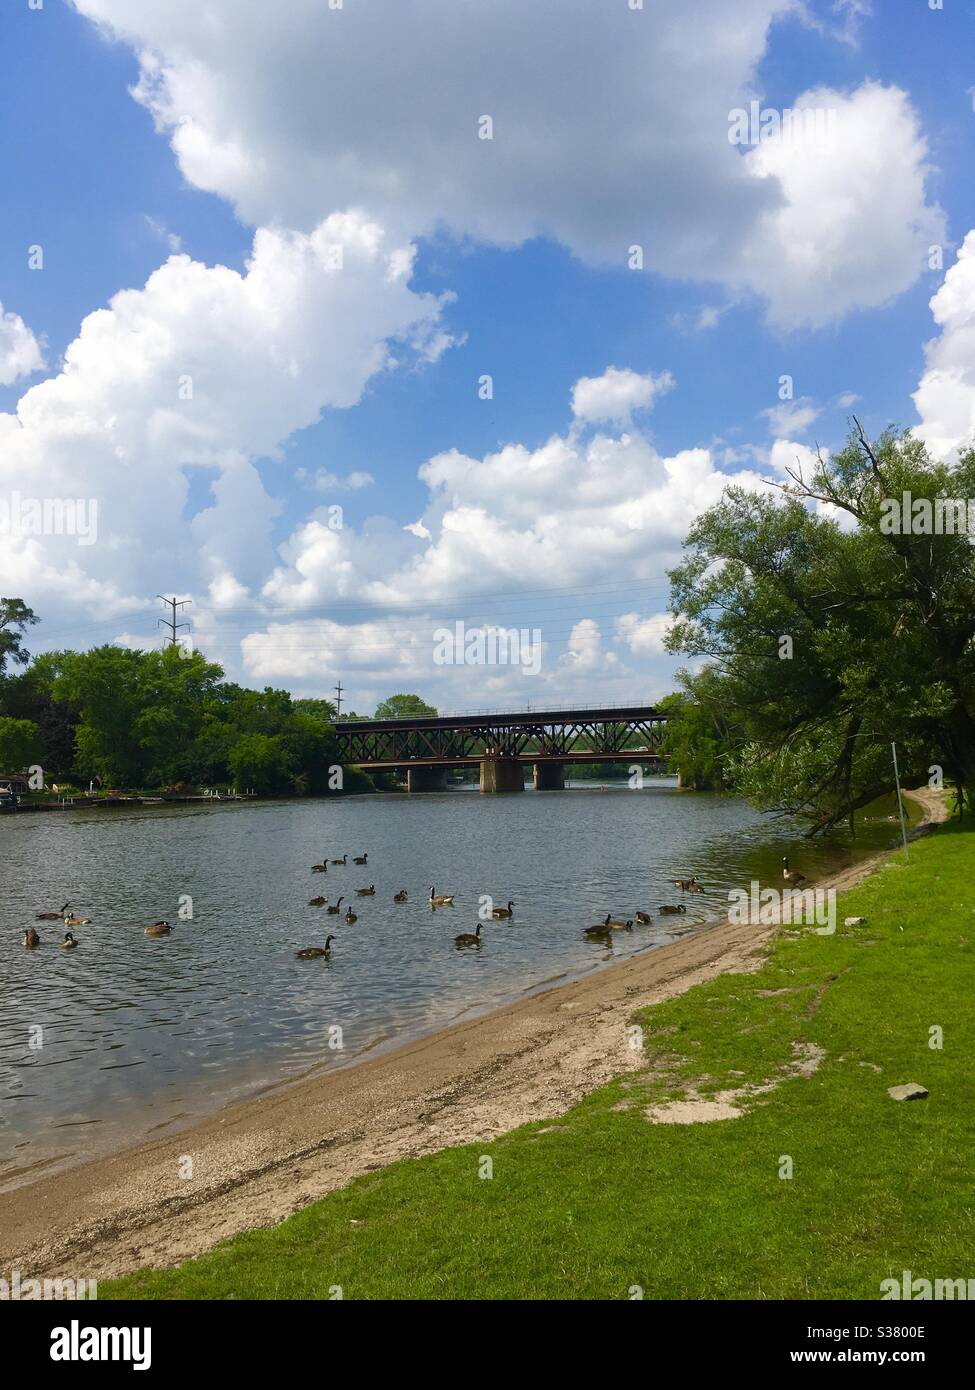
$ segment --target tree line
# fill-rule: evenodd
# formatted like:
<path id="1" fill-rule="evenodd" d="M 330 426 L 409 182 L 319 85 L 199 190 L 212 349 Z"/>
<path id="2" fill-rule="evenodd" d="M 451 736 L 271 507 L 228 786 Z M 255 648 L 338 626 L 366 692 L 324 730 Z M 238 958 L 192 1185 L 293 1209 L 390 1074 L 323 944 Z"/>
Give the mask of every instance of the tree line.
<path id="1" fill-rule="evenodd" d="M 109 788 L 152 789 L 233 785 L 266 794 L 312 794 L 369 789 L 374 781 L 352 767 L 342 769 L 334 730 L 335 706 L 326 699 L 296 697 L 279 689 L 251 690 L 224 679 L 223 669 L 200 654 L 171 645 L 159 650 L 134 650 L 108 644 L 84 652 L 54 651 L 31 658 L 24 641 L 37 617 L 20 599 L 0 599 L 0 772 L 9 774 L 34 765 L 42 767 L 45 784 L 67 782 L 87 787 L 92 779 Z M 415 696 L 393 696 L 379 708 L 387 714 L 427 707 Z"/>

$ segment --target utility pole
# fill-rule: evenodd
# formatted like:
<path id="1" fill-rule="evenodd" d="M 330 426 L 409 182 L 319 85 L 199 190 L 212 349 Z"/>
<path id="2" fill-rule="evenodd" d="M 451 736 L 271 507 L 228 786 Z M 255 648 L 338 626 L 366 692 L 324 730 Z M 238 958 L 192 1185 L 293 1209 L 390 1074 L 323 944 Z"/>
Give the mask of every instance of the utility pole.
<path id="1" fill-rule="evenodd" d="M 336 705 L 336 715 L 338 716 L 341 710 L 341 700 L 343 689 L 340 681 L 336 687 L 334 687 L 337 696 Z"/>
<path id="2" fill-rule="evenodd" d="M 171 608 L 172 618 L 157 620 L 157 628 L 160 624 L 170 630 L 170 645 L 178 645 L 177 631 L 181 628 L 190 629 L 190 622 L 177 622 L 177 611 L 193 601 L 188 600 L 178 601 L 175 597 L 169 598 L 162 595 L 158 595 L 162 602 Z"/>

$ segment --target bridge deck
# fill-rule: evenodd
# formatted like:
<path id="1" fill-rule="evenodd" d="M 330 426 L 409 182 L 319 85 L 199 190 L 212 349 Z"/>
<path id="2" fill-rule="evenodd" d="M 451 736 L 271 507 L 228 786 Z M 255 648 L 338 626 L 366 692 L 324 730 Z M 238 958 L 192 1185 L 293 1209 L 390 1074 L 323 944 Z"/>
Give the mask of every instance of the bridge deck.
<path id="1" fill-rule="evenodd" d="M 337 733 L 368 732 L 387 732 L 401 730 L 507 727 L 518 725 L 577 725 L 644 721 L 665 722 L 668 716 L 649 705 L 565 707 L 553 710 L 528 710 L 521 712 L 478 712 L 410 718 L 338 720 L 334 726 Z"/>
<path id="2" fill-rule="evenodd" d="M 667 716 L 648 704 L 459 714 L 398 719 L 337 721 L 335 728 L 343 760 L 367 769 L 468 766 L 499 759 L 523 763 L 618 762 L 659 758 L 659 742 Z"/>

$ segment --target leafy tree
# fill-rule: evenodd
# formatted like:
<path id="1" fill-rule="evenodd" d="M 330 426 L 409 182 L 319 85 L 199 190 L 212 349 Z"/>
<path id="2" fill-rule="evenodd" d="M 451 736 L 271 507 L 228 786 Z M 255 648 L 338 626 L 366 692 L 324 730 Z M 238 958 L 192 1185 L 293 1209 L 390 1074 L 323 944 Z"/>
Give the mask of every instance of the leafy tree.
<path id="1" fill-rule="evenodd" d="M 289 785 L 293 771 L 293 764 L 281 740 L 261 733 L 248 733 L 239 738 L 232 748 L 229 759 L 229 769 L 232 779 L 242 791 L 251 788 L 260 793 L 266 793 L 283 790 Z"/>
<path id="2" fill-rule="evenodd" d="M 53 692 L 55 683 L 62 669 L 65 653 L 53 652 L 37 656 L 23 673 L 0 680 L 0 713 L 16 719 L 30 720 L 38 726 L 44 745 L 44 764 L 46 773 L 55 778 L 68 775 L 74 763 L 78 709 L 69 702 L 56 699 Z"/>
<path id="3" fill-rule="evenodd" d="M 10 774 L 23 771 L 29 766 L 42 763 L 44 755 L 44 742 L 38 726 L 29 720 L 23 720 L 0 716 L 0 771 Z"/>
<path id="4" fill-rule="evenodd" d="M 975 497 L 975 450 L 967 450 L 954 468 L 932 461 L 921 440 L 888 432 L 872 445 L 857 422 L 844 450 L 829 460 L 820 457 L 810 479 L 793 469 L 781 500 L 732 488 L 694 523 L 686 543 L 687 559 L 671 573 L 674 622 L 669 648 L 711 662 L 706 674 L 683 676 L 686 692 L 740 724 L 744 735 L 731 772 L 738 786 L 764 808 L 805 816 L 814 832 L 835 824 L 894 787 L 891 745 L 895 741 L 904 779 L 926 780 L 930 766 L 939 764 L 971 801 L 975 793 L 975 554 L 968 535 L 895 534 L 888 519 L 905 494 L 924 499 Z M 854 529 L 842 529 L 832 517 L 845 513 Z M 826 505 L 828 514 L 810 512 L 811 501 Z"/>
<path id="5" fill-rule="evenodd" d="M 390 697 L 379 704 L 373 718 L 380 719 L 410 718 L 428 716 L 435 717 L 438 713 L 436 709 L 425 702 L 418 694 L 398 694 Z"/>
<path id="6" fill-rule="evenodd" d="M 18 598 L 0 597 L 0 678 L 4 675 L 7 663 L 23 666 L 27 664 L 30 658 L 23 646 L 24 632 L 28 626 L 36 624 L 39 620 L 35 613 Z"/>
<path id="7" fill-rule="evenodd" d="M 695 790 L 719 790 L 731 787 L 735 754 L 744 742 L 742 726 L 731 719 L 723 707 L 721 684 L 715 680 L 713 671 L 705 671 L 696 679 L 693 697 L 678 693 L 665 697 L 658 702 L 658 708 L 669 716 L 660 746 L 671 770 L 678 774 L 683 787 Z"/>

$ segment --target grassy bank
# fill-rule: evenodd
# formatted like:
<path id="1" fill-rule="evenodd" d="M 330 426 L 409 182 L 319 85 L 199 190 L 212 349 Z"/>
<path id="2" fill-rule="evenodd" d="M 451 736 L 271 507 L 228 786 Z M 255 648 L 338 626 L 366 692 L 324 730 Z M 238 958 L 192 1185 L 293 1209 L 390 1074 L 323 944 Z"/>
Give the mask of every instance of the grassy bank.
<path id="1" fill-rule="evenodd" d="M 556 1122 L 541 1120 L 492 1143 L 467 1146 L 374 1173 L 308 1207 L 275 1229 L 247 1233 L 172 1271 L 145 1271 L 100 1287 L 102 1298 L 328 1298 L 336 1285 L 346 1298 L 627 1298 L 635 1285 L 649 1298 L 878 1298 L 880 1281 L 909 1269 L 926 1278 L 970 1277 L 975 1240 L 971 1169 L 975 1123 L 973 987 L 975 983 L 975 833 L 952 825 L 912 845 L 909 864 L 896 857 L 840 900 L 838 933 L 781 933 L 763 969 L 750 976 L 726 976 L 634 1017 L 643 1026 L 647 1067 L 604 1087 Z M 730 1104 L 741 1116 L 704 1124 L 649 1123 L 646 1108 L 688 1102 Z M 930 1088 L 927 1100 L 895 1103 L 886 1088 L 911 1080 Z M 843 928 L 844 915 L 865 915 L 865 926 Z M 931 1048 L 932 1027 L 943 1030 L 943 1048 Z M 485 1157 L 493 1163 L 493 1178 L 481 1178 Z"/>

